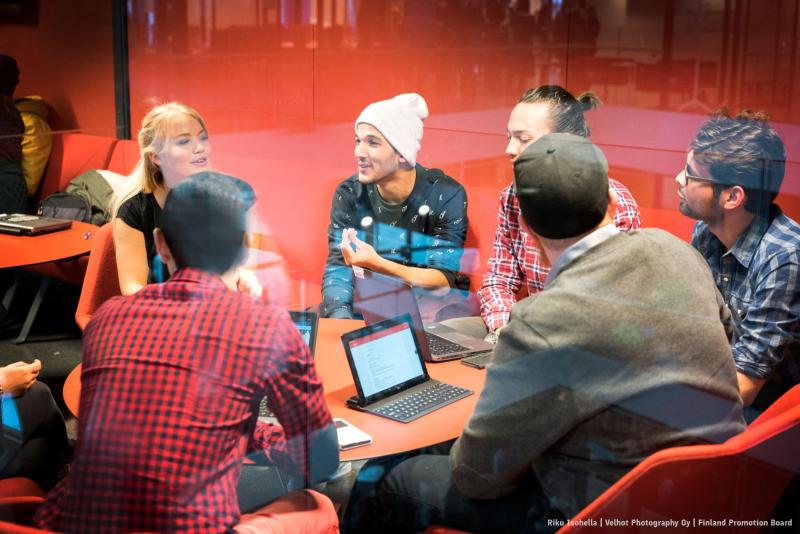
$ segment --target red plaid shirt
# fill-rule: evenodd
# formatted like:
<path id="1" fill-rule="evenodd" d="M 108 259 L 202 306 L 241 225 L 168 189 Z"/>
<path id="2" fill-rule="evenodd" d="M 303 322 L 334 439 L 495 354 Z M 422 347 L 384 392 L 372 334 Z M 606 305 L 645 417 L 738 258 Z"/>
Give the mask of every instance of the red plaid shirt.
<path id="1" fill-rule="evenodd" d="M 307 451 L 301 445 L 310 431 L 326 428 L 332 421 L 323 396 L 323 390 L 305 344 L 285 312 L 268 307 L 249 296 L 228 290 L 218 277 L 189 269 L 177 271 L 165 284 L 149 285 L 131 297 L 117 297 L 102 305 L 85 330 L 79 424 L 79 439 L 69 474 L 52 491 L 34 519 L 41 528 L 72 532 L 168 531 L 222 532 L 239 522 L 236 488 L 245 452 L 262 449 L 277 466 L 304 474 Z M 282 427 L 256 422 L 259 401 L 265 394 Z"/>
<path id="2" fill-rule="evenodd" d="M 500 205 L 495 239 L 482 285 L 478 293 L 481 304 L 481 315 L 491 332 L 508 323 L 511 309 L 516 300 L 516 295 L 521 288 L 524 279 L 527 283 L 528 294 L 535 294 L 543 289 L 550 268 L 533 238 L 521 230 L 519 223 L 520 211 L 518 199 L 509 186 L 500 192 Z M 616 192 L 618 202 L 614 221 L 617 227 L 624 231 L 636 230 L 640 228 L 639 208 L 630 192 L 620 182 L 610 179 L 610 186 Z"/>

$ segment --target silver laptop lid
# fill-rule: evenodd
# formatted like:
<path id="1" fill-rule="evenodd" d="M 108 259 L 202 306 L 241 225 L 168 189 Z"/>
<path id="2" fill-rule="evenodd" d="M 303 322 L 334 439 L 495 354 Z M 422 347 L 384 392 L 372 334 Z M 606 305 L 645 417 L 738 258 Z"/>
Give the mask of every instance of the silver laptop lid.
<path id="1" fill-rule="evenodd" d="M 412 287 L 398 278 L 379 274 L 368 270 L 354 270 L 354 310 L 362 314 L 366 323 L 370 325 L 405 314 L 410 314 L 414 332 L 424 360 L 432 361 L 429 347 L 425 335 L 425 328 Z"/>

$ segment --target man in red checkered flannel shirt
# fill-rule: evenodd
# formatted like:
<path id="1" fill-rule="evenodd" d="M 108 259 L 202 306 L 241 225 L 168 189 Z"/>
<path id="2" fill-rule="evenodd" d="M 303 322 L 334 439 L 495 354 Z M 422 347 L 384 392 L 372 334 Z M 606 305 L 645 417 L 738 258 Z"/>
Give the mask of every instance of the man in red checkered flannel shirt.
<path id="1" fill-rule="evenodd" d="M 445 323 L 461 331 L 494 343 L 497 338 L 497 332 L 508 323 L 511 309 L 524 282 L 528 294 L 536 294 L 544 288 L 550 268 L 536 240 L 520 229 L 520 210 L 517 196 L 510 185 L 501 191 L 496 233 L 486 272 L 479 293 L 481 321 L 476 317 L 452 319 Z M 588 137 L 589 129 L 583 113 L 597 106 L 599 102 L 592 93 L 583 93 L 577 99 L 561 86 L 549 85 L 531 89 L 524 93 L 512 111 L 507 126 L 509 142 L 505 152 L 513 163 L 527 146 L 546 134 L 559 132 Z M 624 185 L 613 179 L 609 179 L 610 186 L 616 195 L 617 207 L 613 223 L 622 231 L 638 230 L 640 225 L 638 204 Z"/>
<path id="2" fill-rule="evenodd" d="M 162 531 L 167 532 L 223 532 L 247 525 L 247 515 L 240 525 L 237 487 L 245 454 L 261 450 L 272 464 L 311 483 L 327 478 L 338 466 L 338 440 L 308 348 L 285 312 L 268 306 L 245 292 L 236 292 L 236 270 L 243 257 L 246 204 L 232 177 L 205 171 L 179 184 L 168 195 L 159 228 L 154 233 L 159 254 L 172 275 L 166 283 L 149 285 L 132 296 L 110 299 L 97 311 L 85 330 L 78 441 L 70 472 L 49 495 L 34 519 L 37 526 L 68 532 Z M 265 396 L 280 425 L 257 422 L 259 402 Z M 333 532 L 338 528 L 330 502 L 331 521 L 315 530 Z M 307 514 L 290 514 L 297 519 Z"/>

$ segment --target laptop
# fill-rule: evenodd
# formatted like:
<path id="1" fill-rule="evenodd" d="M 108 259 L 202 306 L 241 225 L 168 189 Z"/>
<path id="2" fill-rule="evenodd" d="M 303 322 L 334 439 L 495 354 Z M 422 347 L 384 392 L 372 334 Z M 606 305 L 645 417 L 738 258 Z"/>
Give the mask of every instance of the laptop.
<path id="1" fill-rule="evenodd" d="M 0 233 L 16 235 L 33 236 L 70 228 L 72 225 L 72 220 L 64 219 L 58 219 L 24 214 L 14 213 L 12 214 L 0 214 Z"/>
<path id="2" fill-rule="evenodd" d="M 401 279 L 365 270 L 354 270 L 354 309 L 362 314 L 367 325 L 375 324 L 383 320 L 407 313 L 411 315 L 416 335 L 425 361 L 435 362 L 451 360 L 491 351 L 495 346 L 481 339 L 466 335 L 438 322 L 424 324 L 419 309 L 412 287 Z"/>
<path id="3" fill-rule="evenodd" d="M 358 394 L 347 401 L 349 407 L 401 422 L 407 423 L 472 394 L 471 390 L 433 380 L 429 376 L 422 357 L 411 316 L 406 314 L 399 317 L 385 320 L 342 335 L 342 341 Z"/>
<path id="4" fill-rule="evenodd" d="M 318 329 L 318 313 L 310 311 L 289 311 L 290 317 L 294 325 L 308 346 L 310 354 L 314 356 L 316 342 Z M 278 422 L 267 405 L 267 398 L 266 396 L 261 399 L 259 407 L 258 420 L 264 422 Z"/>

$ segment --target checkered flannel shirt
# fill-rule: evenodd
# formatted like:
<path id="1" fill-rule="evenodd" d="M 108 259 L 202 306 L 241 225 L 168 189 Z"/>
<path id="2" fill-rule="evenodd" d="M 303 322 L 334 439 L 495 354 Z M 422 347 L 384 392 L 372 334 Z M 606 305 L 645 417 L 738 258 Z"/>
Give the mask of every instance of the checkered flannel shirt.
<path id="1" fill-rule="evenodd" d="M 56 486 L 36 515 L 37 525 L 53 530 L 75 532 L 163 531 L 168 532 L 224 532 L 239 522 L 236 488 L 244 455 L 249 451 L 263 450 L 274 464 L 293 473 L 306 474 L 308 433 L 332 424 L 321 386 L 307 347 L 285 312 L 270 308 L 250 296 L 228 290 L 220 278 L 189 269 L 178 270 L 167 283 L 147 286 L 133 296 L 112 298 L 99 309 L 85 330 L 79 424 L 79 438 L 69 474 Z M 258 404 L 265 394 L 281 426 L 257 422 Z"/>
<path id="2" fill-rule="evenodd" d="M 703 222 L 697 222 L 693 232 L 692 243 L 707 260 L 717 285 L 730 310 L 735 329 L 731 348 L 738 371 L 753 378 L 772 380 L 786 389 L 800 382 L 800 225 L 783 214 L 778 206 L 773 205 L 770 216 L 757 217 L 728 251 Z"/>
<path id="3" fill-rule="evenodd" d="M 501 191 L 496 234 L 487 270 L 484 275 L 482 285 L 478 293 L 481 304 L 481 314 L 490 331 L 494 331 L 508 323 L 511 309 L 516 300 L 516 295 L 521 288 L 524 280 L 527 285 L 528 294 L 535 294 L 543 289 L 549 271 L 549 267 L 540 249 L 533 238 L 521 230 L 519 223 L 520 211 L 518 199 L 510 185 Z M 617 208 L 614 220 L 616 226 L 623 231 L 637 230 L 640 226 L 640 221 L 638 205 L 631 194 L 620 182 L 610 179 L 610 185 L 617 195 Z"/>

